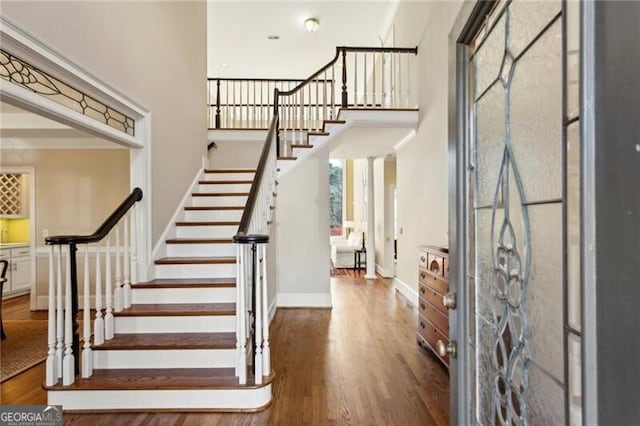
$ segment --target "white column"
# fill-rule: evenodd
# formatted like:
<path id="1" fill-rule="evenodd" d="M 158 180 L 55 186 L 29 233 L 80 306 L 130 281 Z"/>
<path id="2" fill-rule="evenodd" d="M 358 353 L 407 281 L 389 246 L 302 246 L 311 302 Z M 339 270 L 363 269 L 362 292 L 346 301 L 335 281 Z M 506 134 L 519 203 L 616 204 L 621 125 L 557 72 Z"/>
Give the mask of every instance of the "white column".
<path id="1" fill-rule="evenodd" d="M 366 241 L 367 261 L 365 279 L 376 279 L 375 256 L 375 215 L 374 184 L 374 157 L 367 157 L 367 224 Z"/>

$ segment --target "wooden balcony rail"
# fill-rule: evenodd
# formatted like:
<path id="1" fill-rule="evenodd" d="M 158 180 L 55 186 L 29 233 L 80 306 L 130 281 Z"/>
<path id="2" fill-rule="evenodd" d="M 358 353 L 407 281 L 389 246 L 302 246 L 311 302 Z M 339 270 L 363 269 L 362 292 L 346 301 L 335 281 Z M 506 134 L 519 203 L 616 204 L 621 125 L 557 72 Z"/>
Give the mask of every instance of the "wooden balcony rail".
<path id="1" fill-rule="evenodd" d="M 46 386 L 54 386 L 61 378 L 63 386 L 72 385 L 79 371 L 83 377 L 90 377 L 93 371 L 91 341 L 93 335 L 93 345 L 99 345 L 114 337 L 114 321 L 113 314 L 131 306 L 131 283 L 137 282 L 138 276 L 139 221 L 138 206 L 143 196 L 141 188 L 136 188 L 92 235 L 65 235 L 48 237 L 44 240 L 49 247 L 48 353 L 46 364 Z M 77 320 L 78 306 L 77 245 L 83 245 L 83 347 L 80 355 L 80 340 Z M 95 287 L 95 317 L 92 325 L 90 296 L 92 279 Z M 90 252 L 95 254 L 93 277 L 90 267 Z M 111 257 L 115 257 L 115 277 L 112 277 Z M 102 259 L 104 257 L 104 287 Z M 106 239 L 104 250 L 100 243 Z M 113 237 L 116 241 L 112 247 Z"/>

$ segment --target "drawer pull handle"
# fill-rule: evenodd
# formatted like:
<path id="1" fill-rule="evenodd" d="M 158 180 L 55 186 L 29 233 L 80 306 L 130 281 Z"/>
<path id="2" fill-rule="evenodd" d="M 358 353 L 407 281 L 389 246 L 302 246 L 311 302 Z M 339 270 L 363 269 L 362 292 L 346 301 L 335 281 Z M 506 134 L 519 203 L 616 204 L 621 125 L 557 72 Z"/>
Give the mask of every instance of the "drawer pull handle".
<path id="1" fill-rule="evenodd" d="M 425 326 L 423 322 L 420 322 L 420 325 L 422 329 L 425 329 Z"/>
<path id="2" fill-rule="evenodd" d="M 424 288 L 420 288 L 420 292 L 423 294 L 425 294 L 425 289 Z"/>
<path id="3" fill-rule="evenodd" d="M 421 279 L 423 279 L 427 276 L 426 275 L 425 273 L 421 273 L 420 275 Z"/>
<path id="4" fill-rule="evenodd" d="M 421 256 L 420 259 L 420 260 L 423 264 L 426 260 L 424 256 Z"/>
<path id="5" fill-rule="evenodd" d="M 423 311 L 426 307 L 424 303 L 421 303 L 420 306 L 420 307 Z"/>

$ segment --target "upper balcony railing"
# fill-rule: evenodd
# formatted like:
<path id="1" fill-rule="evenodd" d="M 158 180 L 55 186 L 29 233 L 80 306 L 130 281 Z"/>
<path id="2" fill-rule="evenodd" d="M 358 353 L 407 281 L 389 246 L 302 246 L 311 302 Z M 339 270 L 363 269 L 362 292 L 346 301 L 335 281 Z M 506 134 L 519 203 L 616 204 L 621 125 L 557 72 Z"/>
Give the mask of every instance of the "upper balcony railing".
<path id="1" fill-rule="evenodd" d="M 337 47 L 335 56 L 331 61 L 304 80 L 252 79 L 233 79 L 211 78 L 208 83 L 209 125 L 210 129 L 267 129 L 274 114 L 274 105 L 276 101 L 279 114 L 279 131 L 320 131 L 325 120 L 336 120 L 339 108 L 394 109 L 414 108 L 418 103 L 411 93 L 412 82 L 415 78 L 417 48 L 393 48 Z"/>

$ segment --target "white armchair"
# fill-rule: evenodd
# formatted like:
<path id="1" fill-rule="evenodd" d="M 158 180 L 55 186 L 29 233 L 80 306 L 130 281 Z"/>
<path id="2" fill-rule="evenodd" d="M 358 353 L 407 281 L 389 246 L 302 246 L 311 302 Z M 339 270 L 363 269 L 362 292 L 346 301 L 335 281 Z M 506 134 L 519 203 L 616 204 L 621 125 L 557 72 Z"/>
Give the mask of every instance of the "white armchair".
<path id="1" fill-rule="evenodd" d="M 334 268 L 354 268 L 354 255 L 355 251 L 362 248 L 363 238 L 363 232 L 351 232 L 348 238 L 334 236 L 330 237 L 331 251 L 331 258 Z"/>

